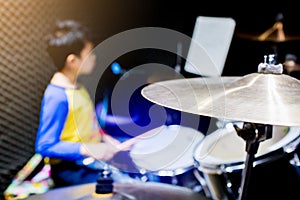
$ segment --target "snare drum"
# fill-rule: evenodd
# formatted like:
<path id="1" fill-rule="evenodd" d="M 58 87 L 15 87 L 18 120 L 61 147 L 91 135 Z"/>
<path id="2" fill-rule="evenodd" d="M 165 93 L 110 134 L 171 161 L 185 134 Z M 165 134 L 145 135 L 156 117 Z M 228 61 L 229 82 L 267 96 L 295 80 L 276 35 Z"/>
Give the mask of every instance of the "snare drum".
<path id="1" fill-rule="evenodd" d="M 143 138 L 136 143 L 135 144 L 130 152 L 130 155 L 133 161 L 139 170 L 140 174 L 147 179 L 143 181 L 153 181 L 174 184 L 191 188 L 194 187 L 193 183 L 199 185 L 198 180 L 193 176 L 194 164 L 193 153 L 197 144 L 204 138 L 204 135 L 199 131 L 192 128 L 178 125 L 168 125 L 163 127 L 160 131 L 148 137 Z"/>
<path id="2" fill-rule="evenodd" d="M 300 188 L 299 180 L 299 175 L 297 171 L 299 167 L 291 164 L 292 159 L 298 157 L 297 150 L 300 139 L 299 135 L 300 131 L 300 127 L 295 127 L 273 126 L 273 131 L 272 138 L 260 143 L 258 151 L 255 155 L 255 159 L 249 185 L 248 191 L 249 199 L 272 199 L 280 197 L 286 199 Z M 205 137 L 197 146 L 194 153 L 195 166 L 199 176 L 206 185 L 202 185 L 203 189 L 208 197 L 215 199 L 237 199 L 241 182 L 242 170 L 245 168 L 244 163 L 247 155 L 245 147 L 246 143 L 242 138 L 238 136 L 235 130 L 232 125 L 219 129 Z"/>

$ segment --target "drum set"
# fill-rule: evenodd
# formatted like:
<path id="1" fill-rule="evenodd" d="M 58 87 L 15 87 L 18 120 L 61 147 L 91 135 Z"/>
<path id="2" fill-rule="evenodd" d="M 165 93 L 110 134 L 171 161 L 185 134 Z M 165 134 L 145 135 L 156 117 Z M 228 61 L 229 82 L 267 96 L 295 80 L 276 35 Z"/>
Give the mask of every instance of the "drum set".
<path id="1" fill-rule="evenodd" d="M 265 55 L 264 62 L 258 65 L 258 71 L 241 77 L 216 77 L 184 78 L 154 82 L 143 88 L 141 92 L 142 96 L 149 101 L 164 107 L 187 113 L 215 118 L 225 123 L 216 130 L 206 135 L 195 129 L 179 125 L 164 125 L 148 132 L 134 141 L 133 147 L 126 156 L 111 163 L 131 176 L 142 182 L 135 183 L 113 183 L 113 191 L 115 196 L 107 197 L 99 197 L 91 195 L 95 193 L 95 184 L 89 184 L 53 190 L 45 194 L 33 196 L 29 199 L 49 199 L 56 195 L 63 199 L 143 199 L 178 199 L 249 200 L 256 199 L 294 199 L 300 187 L 300 161 L 299 157 L 300 131 L 300 81 L 288 75 L 282 74 L 282 64 L 275 65 L 269 56 L 269 61 Z M 276 22 L 272 28 L 265 33 L 254 38 L 260 41 L 271 41 L 280 42 L 292 39 L 282 34 L 270 39 L 270 31 L 278 30 L 283 33 L 281 22 Z M 131 168 L 124 168 L 124 159 L 126 167 L 129 162 Z"/>
<path id="2" fill-rule="evenodd" d="M 258 66 L 258 72 L 239 77 L 207 77 L 162 81 L 146 86 L 142 91 L 142 95 L 147 99 L 157 104 L 180 111 L 232 121 L 222 128 L 206 136 L 196 145 L 193 156 L 198 173 L 206 196 L 215 199 L 255 199 L 276 198 L 280 197 L 285 198 L 293 197 L 300 185 L 299 163 L 299 150 L 300 134 L 299 130 L 300 120 L 299 116 L 300 112 L 300 81 L 290 76 L 282 74 L 282 64 L 276 65 L 272 63 L 267 63 L 266 60 Z"/>
<path id="3" fill-rule="evenodd" d="M 297 194 L 300 187 L 300 162 L 299 158 L 300 130 L 300 81 L 288 75 L 282 74 L 282 64 L 267 63 L 266 60 L 258 66 L 258 72 L 239 77 L 206 77 L 168 80 L 152 83 L 142 89 L 141 94 L 147 99 L 159 105 L 188 113 L 215 118 L 222 122 L 220 128 L 206 135 L 193 128 L 179 125 L 163 125 L 143 134 L 134 140 L 133 145 L 126 158 L 121 155 L 120 170 L 130 160 L 131 167 L 123 170 L 139 181 L 134 183 L 109 183 L 114 196 L 106 197 L 93 196 L 98 185 L 89 184 L 61 189 L 55 189 L 44 194 L 34 196 L 29 199 L 50 199 L 52 195 L 57 195 L 61 198 L 82 200 L 87 199 L 206 199 L 221 200 L 293 199 Z M 103 182 L 107 183 L 108 179 L 104 176 Z M 110 164 L 117 166 L 118 159 L 116 162 Z"/>

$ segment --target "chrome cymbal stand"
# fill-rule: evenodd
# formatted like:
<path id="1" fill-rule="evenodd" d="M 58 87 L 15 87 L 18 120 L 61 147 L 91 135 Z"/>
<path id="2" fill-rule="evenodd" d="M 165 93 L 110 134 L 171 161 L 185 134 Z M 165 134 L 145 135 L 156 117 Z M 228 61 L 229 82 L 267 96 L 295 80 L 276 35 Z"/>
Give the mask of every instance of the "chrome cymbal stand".
<path id="1" fill-rule="evenodd" d="M 272 125 L 267 125 L 245 122 L 243 126 L 243 128 L 239 128 L 237 125 L 233 125 L 238 135 L 239 136 L 245 140 L 246 144 L 246 150 L 247 154 L 245 163 L 245 167 L 243 171 L 240 190 L 239 196 L 239 200 L 246 200 L 247 196 L 247 190 L 249 187 L 250 179 L 254 161 L 255 159 L 255 155 L 257 152 L 259 147 L 259 143 L 266 140 L 271 138 L 272 136 Z"/>

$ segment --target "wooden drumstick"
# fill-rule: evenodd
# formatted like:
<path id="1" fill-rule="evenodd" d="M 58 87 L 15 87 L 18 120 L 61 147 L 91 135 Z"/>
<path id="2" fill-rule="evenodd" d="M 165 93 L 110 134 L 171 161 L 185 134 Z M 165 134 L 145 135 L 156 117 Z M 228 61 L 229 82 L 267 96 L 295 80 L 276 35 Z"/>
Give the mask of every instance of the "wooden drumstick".
<path id="1" fill-rule="evenodd" d="M 142 134 L 127 140 L 124 142 L 117 145 L 117 148 L 121 150 L 126 150 L 131 149 L 131 146 L 135 144 L 138 141 L 144 138 L 150 137 L 157 134 L 158 133 L 165 128 L 165 125 L 161 125 L 163 126 L 160 126 L 144 133 Z"/>

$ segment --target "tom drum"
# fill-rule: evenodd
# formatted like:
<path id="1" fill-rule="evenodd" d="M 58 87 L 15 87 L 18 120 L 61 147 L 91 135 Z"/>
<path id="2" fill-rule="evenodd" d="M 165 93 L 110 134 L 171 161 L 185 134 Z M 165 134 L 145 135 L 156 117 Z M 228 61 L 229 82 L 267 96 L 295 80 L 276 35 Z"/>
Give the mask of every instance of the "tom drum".
<path id="1" fill-rule="evenodd" d="M 261 142 L 253 164 L 253 168 L 248 189 L 249 199 L 271 199 L 281 197 L 287 199 L 293 196 L 300 187 L 298 150 L 300 127 L 273 126 L 272 138 Z M 206 136 L 197 146 L 194 153 L 195 166 L 202 183 L 202 186 L 207 196 L 216 199 L 237 199 L 241 182 L 242 171 L 244 168 L 244 162 L 246 158 L 246 151 L 245 149 L 246 143 L 242 138 L 238 136 L 233 126 L 230 122 L 225 128 L 221 128 Z"/>
<path id="2" fill-rule="evenodd" d="M 154 181 L 173 184 L 192 188 L 200 183 L 198 181 L 194 176 L 194 164 L 193 153 L 197 144 L 205 137 L 202 133 L 192 128 L 178 125 L 164 125 L 157 133 L 153 134 L 138 141 L 133 147 L 130 153 L 132 160 L 135 164 L 144 178 L 146 177 L 145 181 Z"/>

